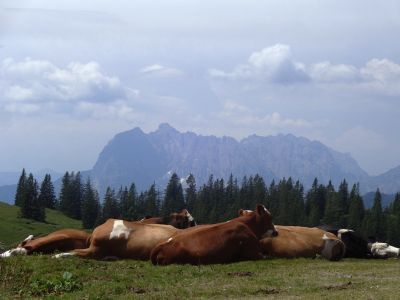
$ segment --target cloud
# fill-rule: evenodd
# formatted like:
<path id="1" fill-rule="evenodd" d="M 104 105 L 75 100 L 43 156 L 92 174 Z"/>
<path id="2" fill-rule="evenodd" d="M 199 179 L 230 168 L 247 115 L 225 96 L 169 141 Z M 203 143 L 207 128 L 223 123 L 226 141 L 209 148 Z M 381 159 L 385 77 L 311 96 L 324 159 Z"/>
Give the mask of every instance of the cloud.
<path id="1" fill-rule="evenodd" d="M 140 70 L 140 73 L 146 76 L 147 77 L 176 77 L 180 76 L 184 74 L 184 72 L 178 69 L 169 67 L 166 67 L 159 64 L 154 64 L 145 67 Z"/>
<path id="2" fill-rule="evenodd" d="M 322 62 L 311 65 L 311 66 L 308 70 L 309 75 L 312 80 L 316 82 L 329 83 L 347 82 L 348 83 L 355 81 L 362 79 L 361 78 L 359 70 L 355 67 L 351 65 L 342 64 L 338 64 L 334 65 L 327 61 L 326 62 Z"/>
<path id="3" fill-rule="evenodd" d="M 77 62 L 71 62 L 66 68 L 60 68 L 49 62 L 44 60 L 34 60 L 30 58 L 17 62 L 10 58 L 3 60 L 0 69 L 0 79 L 4 86 L 6 86 L 3 96 L 8 100 L 33 100 L 41 102 L 52 101 L 110 101 L 116 98 L 123 96 L 123 89 L 121 83 L 117 77 L 108 76 L 102 72 L 98 62 L 91 62 L 84 64 Z"/>
<path id="4" fill-rule="evenodd" d="M 249 57 L 247 63 L 239 65 L 231 72 L 227 72 L 216 69 L 209 70 L 209 75 L 213 77 L 238 80 L 242 79 L 266 81 L 279 84 L 292 84 L 292 83 L 308 81 L 309 77 L 305 72 L 303 65 L 294 61 L 292 57 L 291 49 L 288 45 L 276 44 L 274 46 L 262 49 L 261 51 L 252 53 Z"/>
<path id="5" fill-rule="evenodd" d="M 207 72 L 212 79 L 222 79 L 236 81 L 242 81 L 245 86 L 251 81 L 253 89 L 255 85 L 261 86 L 265 86 L 265 83 L 276 84 L 293 84 L 301 82 L 310 84 L 321 85 L 334 85 L 338 84 L 346 86 L 350 88 L 356 89 L 360 92 L 374 92 L 391 95 L 400 95 L 400 65 L 388 59 L 380 59 L 374 58 L 366 62 L 364 66 L 360 67 L 348 64 L 334 64 L 328 61 L 312 63 L 308 65 L 304 63 L 294 60 L 292 54 L 290 46 L 282 44 L 277 44 L 252 53 L 245 64 L 239 64 L 230 72 L 225 71 L 218 69 L 211 69 Z"/>
<path id="6" fill-rule="evenodd" d="M 233 123 L 239 123 L 243 125 L 254 127 L 265 127 L 277 129 L 311 128 L 315 125 L 301 118 L 288 118 L 284 117 L 278 112 L 273 112 L 269 114 L 260 114 L 241 104 L 237 103 L 233 101 L 226 101 L 222 110 L 218 115 L 222 120 L 228 120 Z"/>

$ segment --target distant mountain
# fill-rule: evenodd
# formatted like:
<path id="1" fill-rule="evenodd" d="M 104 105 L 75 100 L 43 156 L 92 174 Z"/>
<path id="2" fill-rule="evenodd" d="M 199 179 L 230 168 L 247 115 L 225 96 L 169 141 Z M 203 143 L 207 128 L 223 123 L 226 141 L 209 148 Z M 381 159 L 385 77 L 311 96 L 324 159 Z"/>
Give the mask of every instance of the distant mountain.
<path id="1" fill-rule="evenodd" d="M 359 181 L 363 192 L 375 191 L 379 180 L 384 181 L 388 174 L 372 177 L 367 174 L 349 154 L 341 153 L 330 148 L 317 141 L 311 141 L 305 138 L 292 135 L 262 136 L 252 135 L 240 141 L 230 137 L 203 136 L 190 132 L 181 133 L 167 124 L 161 124 L 157 130 L 146 134 L 139 128 L 117 134 L 104 148 L 90 173 L 91 177 L 101 190 L 108 186 L 117 187 L 135 182 L 139 190 L 147 188 L 154 182 L 163 187 L 169 179 L 171 172 L 176 172 L 179 176 L 185 177 L 192 172 L 198 184 L 206 182 L 211 173 L 216 178 L 222 178 L 227 179 L 231 173 L 240 179 L 245 175 L 261 174 L 268 183 L 273 179 L 278 179 L 291 177 L 295 180 L 299 179 L 307 189 L 316 176 L 321 183 L 327 183 L 330 179 L 336 186 L 345 178 L 351 184 Z M 400 189 L 400 182 L 387 185 L 388 191 L 383 188 L 381 190 L 391 194 Z M 392 178 L 400 178 L 397 173 L 393 171 Z"/>
<path id="2" fill-rule="evenodd" d="M 374 200 L 375 196 L 375 192 L 369 192 L 362 196 L 364 204 L 365 208 L 366 208 L 370 209 L 373 205 Z M 395 194 L 389 194 L 381 193 L 381 203 L 383 208 L 387 207 L 392 203 L 395 198 Z"/>
<path id="3" fill-rule="evenodd" d="M 16 190 L 17 185 L 15 184 L 11 185 L 8 185 L 0 186 L 0 201 L 3 202 L 10 204 L 14 204 L 15 200 L 15 196 Z"/>

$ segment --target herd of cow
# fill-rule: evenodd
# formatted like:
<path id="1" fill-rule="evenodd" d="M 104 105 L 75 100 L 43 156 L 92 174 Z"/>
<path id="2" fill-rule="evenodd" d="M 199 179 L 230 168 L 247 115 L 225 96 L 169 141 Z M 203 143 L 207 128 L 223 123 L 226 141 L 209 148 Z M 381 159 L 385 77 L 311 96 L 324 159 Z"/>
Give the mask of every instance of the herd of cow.
<path id="1" fill-rule="evenodd" d="M 69 229 L 59 230 L 42 237 L 34 238 L 31 234 L 16 247 L 0 254 L 0 258 L 16 255 L 26 255 L 34 253 L 40 253 L 49 254 L 57 252 L 62 252 L 52 257 L 58 258 L 70 256 L 77 256 L 83 258 L 106 259 L 128 259 L 149 260 L 156 265 L 164 265 L 177 263 L 182 264 L 187 263 L 197 265 L 202 264 L 225 263 L 247 260 L 253 260 L 271 257 L 289 258 L 321 256 L 329 260 L 336 261 L 344 257 L 371 258 L 378 258 L 399 257 L 400 249 L 387 244 L 374 241 L 367 241 L 350 229 L 320 228 L 313 228 L 294 226 L 282 226 L 273 224 L 271 215 L 265 207 L 259 204 L 254 211 L 248 210 L 240 210 L 237 218 L 218 224 L 197 225 L 190 213 L 185 209 L 178 213 L 174 213 L 167 217 L 149 218 L 134 222 L 114 219 L 109 219 L 103 224 L 95 228 L 91 234 L 81 230 Z"/>

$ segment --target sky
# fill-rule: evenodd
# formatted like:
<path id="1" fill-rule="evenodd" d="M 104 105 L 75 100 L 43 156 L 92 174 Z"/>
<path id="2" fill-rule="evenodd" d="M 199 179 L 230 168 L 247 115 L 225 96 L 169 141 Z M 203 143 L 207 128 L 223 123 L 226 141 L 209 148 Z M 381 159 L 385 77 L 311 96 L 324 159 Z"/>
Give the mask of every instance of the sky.
<path id="1" fill-rule="evenodd" d="M 24 167 L 31 171 L 47 168 L 59 171 L 91 169 L 104 145 L 118 132 L 140 127 L 146 132 L 155 131 L 160 123 L 166 122 L 180 131 L 191 131 L 203 135 L 232 136 L 239 140 L 251 134 L 263 135 L 290 134 L 320 141 L 333 149 L 351 154 L 370 175 L 378 175 L 400 164 L 400 2 L 359 0 L 296 1 L 282 0 L 270 1 L 236 0 L 102 1 L 35 1 L 1 0 L 0 5 L 0 171 L 18 171 Z"/>

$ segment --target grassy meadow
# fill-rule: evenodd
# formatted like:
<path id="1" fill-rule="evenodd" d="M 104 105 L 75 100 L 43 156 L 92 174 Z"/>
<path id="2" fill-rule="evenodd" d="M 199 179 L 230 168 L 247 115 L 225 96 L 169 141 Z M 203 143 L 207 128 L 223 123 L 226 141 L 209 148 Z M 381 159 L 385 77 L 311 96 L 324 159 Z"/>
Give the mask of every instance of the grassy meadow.
<path id="1" fill-rule="evenodd" d="M 226 265 L 197 266 L 177 265 L 162 267 L 154 266 L 149 262 L 128 260 L 114 261 L 105 261 L 85 260 L 77 258 L 54 259 L 47 255 L 35 255 L 24 257 L 13 257 L 0 260 L 0 299 L 134 299 L 138 298 L 155 299 L 209 298 L 230 299 L 255 299 L 268 297 L 274 299 L 398 299 L 400 294 L 400 261 L 395 259 L 385 260 L 366 260 L 346 259 L 339 262 L 331 262 L 321 259 L 271 259 L 253 262 L 243 262 Z M 46 210 L 47 223 L 40 223 L 25 219 L 17 218 L 18 208 L 0 202 L 0 241 L 8 247 L 23 239 L 29 234 L 45 234 L 60 228 L 80 228 L 80 222 L 66 217 L 56 211 Z"/>
<path id="2" fill-rule="evenodd" d="M 14 257 L 0 260 L 0 297 L 4 299 L 14 298 L 75 299 L 133 299 L 137 298 L 160 299 L 206 298 L 235 299 L 243 298 L 250 299 L 264 298 L 283 299 L 398 299 L 400 292 L 400 262 L 394 259 L 386 260 L 364 260 L 348 259 L 338 262 L 331 262 L 321 259 L 273 259 L 251 262 L 243 262 L 225 265 L 200 266 L 176 265 L 162 267 L 154 266 L 149 262 L 126 260 L 108 262 L 104 261 L 84 260 L 77 258 L 54 259 L 49 256 L 36 255 L 25 257 Z"/>
<path id="3" fill-rule="evenodd" d="M 13 246 L 17 243 L 26 238 L 29 234 L 38 235 L 46 234 L 53 231 L 64 228 L 81 228 L 81 222 L 67 217 L 58 211 L 46 209 L 46 223 L 38 222 L 31 220 L 22 218 L 18 218 L 18 214 L 19 208 L 15 206 L 0 202 L 0 242 L 7 248 Z"/>

